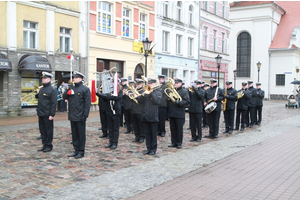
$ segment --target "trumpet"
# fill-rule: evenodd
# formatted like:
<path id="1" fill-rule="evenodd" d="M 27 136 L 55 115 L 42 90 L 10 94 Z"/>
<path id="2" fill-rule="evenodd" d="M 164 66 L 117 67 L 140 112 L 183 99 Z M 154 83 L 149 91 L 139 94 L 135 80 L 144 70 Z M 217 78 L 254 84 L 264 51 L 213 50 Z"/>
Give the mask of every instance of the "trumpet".
<path id="1" fill-rule="evenodd" d="M 189 87 L 188 89 L 191 93 L 195 92 L 193 88 L 194 87 Z"/>
<path id="2" fill-rule="evenodd" d="M 174 84 L 174 80 L 170 78 L 169 79 L 167 83 L 166 87 L 164 91 L 167 96 L 171 99 L 171 101 L 175 102 L 177 100 L 182 101 L 182 98 L 181 97 L 176 90 L 173 85 Z M 170 92 L 168 92 L 166 91 L 170 90 Z"/>

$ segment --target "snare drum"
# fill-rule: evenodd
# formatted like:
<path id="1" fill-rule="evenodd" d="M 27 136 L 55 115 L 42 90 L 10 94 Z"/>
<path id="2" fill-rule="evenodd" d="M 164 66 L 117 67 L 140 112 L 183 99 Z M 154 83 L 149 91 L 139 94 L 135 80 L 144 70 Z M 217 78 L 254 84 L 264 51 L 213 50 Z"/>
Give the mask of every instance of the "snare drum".
<path id="1" fill-rule="evenodd" d="M 207 113 L 211 113 L 214 109 L 215 111 L 216 106 L 217 108 L 217 103 L 213 101 L 214 102 L 209 103 L 205 108 L 205 112 Z"/>

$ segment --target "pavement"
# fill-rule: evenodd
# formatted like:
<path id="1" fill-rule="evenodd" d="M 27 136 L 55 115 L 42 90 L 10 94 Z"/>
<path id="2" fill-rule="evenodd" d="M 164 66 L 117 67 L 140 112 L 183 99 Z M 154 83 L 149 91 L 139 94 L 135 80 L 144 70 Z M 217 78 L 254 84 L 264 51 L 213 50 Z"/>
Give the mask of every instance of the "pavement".
<path id="1" fill-rule="evenodd" d="M 163 138 L 158 136 L 158 150 L 155 156 L 144 155 L 140 152 L 145 149 L 145 143 L 141 144 L 131 142 L 134 138 L 134 134 L 124 134 L 125 129 L 120 127 L 120 138 L 117 151 L 103 148 L 108 141 L 97 137 L 102 133 L 98 129 L 100 125 L 98 112 L 92 112 L 87 122 L 87 137 L 85 158 L 80 159 L 68 158 L 67 155 L 73 151 L 71 140 L 69 121 L 67 121 L 67 113 L 56 113 L 54 125 L 54 150 L 48 153 L 43 153 L 35 151 L 41 146 L 41 141 L 35 139 L 39 134 L 36 116 L 0 119 L 0 148 L 3 150 L 0 155 L 0 199 L 126 199 L 130 198 L 135 199 L 187 199 L 237 199 L 241 194 L 246 195 L 241 199 L 261 199 L 264 189 L 278 188 L 286 182 L 285 189 L 277 197 L 284 197 L 293 190 L 288 199 L 298 199 L 299 189 L 295 189 L 291 183 L 297 184 L 299 179 L 299 172 L 296 166 L 300 159 L 297 143 L 300 138 L 294 135 L 299 132 L 300 109 L 284 109 L 285 101 L 265 101 L 263 112 L 263 124 L 251 129 L 247 128 L 244 132 L 235 131 L 232 135 L 222 134 L 224 126 L 221 121 L 219 138 L 215 140 L 203 138 L 201 143 L 189 142 L 191 136 L 188 127 L 188 113 L 184 129 L 184 135 L 183 148 L 179 150 L 166 147 L 170 144 L 169 126 L 167 122 L 167 135 Z M 247 195 L 251 189 L 255 188 L 255 196 Z M 272 179 L 271 187 L 262 184 Z M 278 173 L 278 165 L 285 173 Z M 208 133 L 208 129 L 203 129 L 203 135 Z M 271 197 L 275 195 L 275 192 L 267 194 Z M 262 167 L 260 170 L 256 171 L 257 166 Z M 289 159 L 281 161 L 281 157 Z M 255 182 L 259 177 L 260 183 Z M 284 135 L 294 133 L 287 137 Z M 266 174 L 269 170 L 272 174 Z"/>

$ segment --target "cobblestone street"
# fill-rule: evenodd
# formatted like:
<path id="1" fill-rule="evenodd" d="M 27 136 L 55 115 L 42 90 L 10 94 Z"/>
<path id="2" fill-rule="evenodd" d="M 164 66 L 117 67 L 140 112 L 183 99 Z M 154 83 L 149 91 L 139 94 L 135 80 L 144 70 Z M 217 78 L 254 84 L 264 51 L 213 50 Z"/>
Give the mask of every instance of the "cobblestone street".
<path id="1" fill-rule="evenodd" d="M 109 140 L 98 138 L 101 133 L 98 129 L 100 125 L 98 112 L 92 112 L 87 122 L 87 136 L 85 157 L 81 159 L 68 158 L 67 155 L 74 151 L 71 144 L 70 123 L 66 120 L 55 120 L 54 129 L 53 151 L 46 153 L 36 152 L 41 146 L 41 141 L 36 139 L 39 134 L 37 119 L 29 118 L 22 124 L 23 119 L 19 117 L 10 119 L 15 120 L 18 125 L 1 125 L 0 130 L 0 147 L 2 151 L 0 157 L 0 199 L 22 199 L 26 198 L 41 199 L 126 199 L 146 190 L 209 164 L 274 136 L 294 129 L 298 126 L 296 118 L 299 122 L 300 109 L 285 108 L 286 101 L 265 101 L 263 111 L 263 121 L 261 126 L 255 126 L 251 129 L 246 128 L 244 132 L 234 131 L 233 135 L 222 134 L 224 129 L 223 116 L 220 121 L 219 138 L 215 140 L 203 138 L 201 143 L 189 142 L 191 138 L 188 128 L 188 113 L 186 113 L 186 122 L 184 126 L 184 139 L 182 149 L 167 148 L 170 143 L 169 123 L 167 123 L 167 133 L 165 138 L 158 137 L 158 150 L 155 156 L 144 155 L 140 152 L 145 149 L 145 143 L 141 144 L 131 142 L 134 138 L 134 134 L 124 134 L 124 128 L 120 128 L 119 144 L 117 150 L 112 150 L 104 148 Z M 58 113 L 55 119 L 66 119 L 67 113 Z M 208 133 L 208 129 L 203 129 L 203 136 Z"/>

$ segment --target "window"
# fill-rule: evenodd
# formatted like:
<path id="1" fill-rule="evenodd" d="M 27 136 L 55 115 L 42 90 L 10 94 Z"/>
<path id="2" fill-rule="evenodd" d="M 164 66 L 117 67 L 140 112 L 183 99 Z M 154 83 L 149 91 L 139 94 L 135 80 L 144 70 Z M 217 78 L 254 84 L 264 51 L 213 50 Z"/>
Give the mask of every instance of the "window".
<path id="1" fill-rule="evenodd" d="M 209 11 L 209 1 L 204 1 L 204 9 L 207 11 Z"/>
<path id="2" fill-rule="evenodd" d="M 167 77 L 172 78 L 172 79 L 176 77 L 176 74 L 177 70 L 176 69 L 172 69 L 162 68 L 162 74 L 166 76 Z"/>
<path id="3" fill-rule="evenodd" d="M 225 53 L 226 50 L 226 46 L 225 39 L 226 41 L 225 37 L 225 33 L 222 33 L 222 53 Z"/>
<path id="4" fill-rule="evenodd" d="M 146 22 L 146 15 L 144 14 L 140 14 L 140 41 L 142 41 L 146 39 L 145 36 L 145 32 L 146 28 L 145 30 Z"/>
<path id="5" fill-rule="evenodd" d="M 285 86 L 285 74 L 276 74 L 276 86 Z"/>
<path id="6" fill-rule="evenodd" d="M 36 42 L 37 44 L 37 23 L 27 21 L 23 21 L 23 47 L 26 48 L 36 49 L 37 47 Z"/>
<path id="7" fill-rule="evenodd" d="M 181 10 L 182 4 L 179 0 L 177 3 L 177 19 L 178 21 L 182 21 L 181 16 L 181 12 L 182 8 Z"/>
<path id="8" fill-rule="evenodd" d="M 63 52 L 69 52 L 71 47 L 71 29 L 67 28 L 60 27 L 60 51 Z"/>
<path id="9" fill-rule="evenodd" d="M 236 63 L 237 69 L 237 77 L 250 77 L 251 56 L 251 38 L 250 34 L 246 32 L 241 32 L 243 33 L 240 33 L 237 39 L 237 65 Z"/>
<path id="10" fill-rule="evenodd" d="M 97 31 L 105 33 L 111 34 L 111 23 L 112 9 L 112 5 L 106 2 L 103 2 L 99 1 L 98 4 L 98 18 Z"/>
<path id="11" fill-rule="evenodd" d="M 223 1 L 222 10 L 222 15 L 224 19 L 226 16 L 226 1 Z"/>
<path id="12" fill-rule="evenodd" d="M 188 38 L 188 54 L 189 56 L 193 56 L 193 52 L 194 40 L 193 38 Z"/>
<path id="13" fill-rule="evenodd" d="M 168 52 L 169 50 L 168 46 L 169 48 L 169 32 L 167 32 L 163 31 L 163 37 L 162 42 L 163 40 L 162 45 L 162 51 Z"/>
<path id="14" fill-rule="evenodd" d="M 215 1 L 214 4 L 214 14 L 218 15 L 217 14 L 217 1 Z"/>
<path id="15" fill-rule="evenodd" d="M 189 7 L 189 24 L 192 25 L 193 25 L 193 7 L 191 4 Z"/>
<path id="16" fill-rule="evenodd" d="M 204 27 L 203 42 L 203 48 L 206 49 L 207 49 L 208 37 L 208 27 Z"/>
<path id="17" fill-rule="evenodd" d="M 217 30 L 213 30 L 214 34 L 213 39 L 213 51 L 217 51 Z"/>
<path id="18" fill-rule="evenodd" d="M 182 54 L 182 50 L 181 52 L 182 46 L 182 36 L 180 35 L 176 35 L 176 53 L 178 54 Z"/>
<path id="19" fill-rule="evenodd" d="M 164 1 L 163 6 L 163 15 L 164 17 L 168 17 L 168 1 Z"/>
<path id="20" fill-rule="evenodd" d="M 129 37 L 130 33 L 130 10 L 128 9 L 123 8 L 123 36 L 125 37 Z"/>

